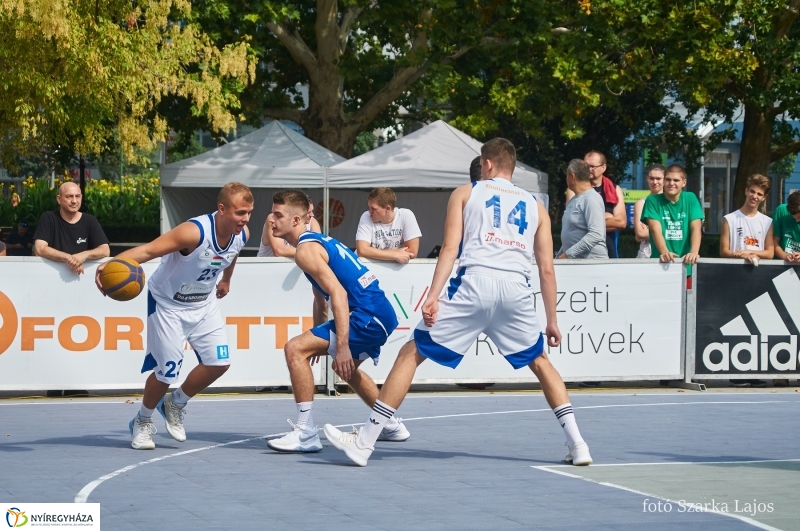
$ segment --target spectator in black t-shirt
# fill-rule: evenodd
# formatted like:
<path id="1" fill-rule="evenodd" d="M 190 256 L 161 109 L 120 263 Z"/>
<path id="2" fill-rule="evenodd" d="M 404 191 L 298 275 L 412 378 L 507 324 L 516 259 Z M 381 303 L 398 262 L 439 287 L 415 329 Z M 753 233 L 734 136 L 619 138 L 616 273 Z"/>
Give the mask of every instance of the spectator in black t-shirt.
<path id="1" fill-rule="evenodd" d="M 20 221 L 17 226 L 17 230 L 9 234 L 5 241 L 8 256 L 31 256 L 33 245 L 33 233 L 29 232 L 28 227 L 28 223 L 25 221 Z"/>
<path id="2" fill-rule="evenodd" d="M 99 259 L 110 256 L 110 248 L 106 237 L 97 219 L 93 216 L 79 211 L 82 199 L 80 188 L 74 182 L 67 182 L 61 185 L 56 199 L 60 210 L 44 212 L 39 220 L 34 238 L 35 255 L 57 261 L 64 262 L 77 274 L 83 274 L 83 263 L 87 260 Z"/>

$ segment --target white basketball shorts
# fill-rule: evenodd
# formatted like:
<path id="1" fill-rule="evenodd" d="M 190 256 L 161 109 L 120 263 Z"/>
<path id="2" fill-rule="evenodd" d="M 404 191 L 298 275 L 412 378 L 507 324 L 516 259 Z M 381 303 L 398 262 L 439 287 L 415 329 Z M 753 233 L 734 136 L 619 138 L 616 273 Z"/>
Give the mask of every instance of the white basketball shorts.
<path id="1" fill-rule="evenodd" d="M 483 332 L 492 340 L 509 363 L 516 369 L 529 365 L 544 352 L 544 338 L 537 318 L 533 290 L 524 276 L 486 268 L 472 267 L 461 267 L 440 299 L 437 319 L 430 329 L 421 320 L 414 331 L 413 338 L 420 354 L 442 365 L 455 368 L 477 339 Z"/>
<path id="2" fill-rule="evenodd" d="M 147 352 L 141 373 L 153 370 L 158 380 L 165 383 L 172 384 L 178 381 L 184 355 L 184 346 L 187 341 L 194 350 L 199 362 L 207 366 L 225 366 L 230 364 L 230 359 L 228 337 L 223 318 L 216 300 L 199 308 L 182 310 L 171 310 L 160 307 L 148 291 L 147 344 Z"/>

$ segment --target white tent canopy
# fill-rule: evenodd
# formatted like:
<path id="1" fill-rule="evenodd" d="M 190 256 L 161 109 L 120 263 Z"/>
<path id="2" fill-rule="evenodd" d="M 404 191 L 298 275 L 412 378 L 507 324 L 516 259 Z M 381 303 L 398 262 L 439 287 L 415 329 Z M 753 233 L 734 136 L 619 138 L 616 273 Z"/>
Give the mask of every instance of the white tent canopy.
<path id="1" fill-rule="evenodd" d="M 399 207 L 412 209 L 423 232 L 419 257 L 425 257 L 442 239 L 447 200 L 451 191 L 469 181 L 469 165 L 480 153 L 481 143 L 440 120 L 359 157 L 346 160 L 274 120 L 265 127 L 206 153 L 161 168 L 162 201 L 161 226 L 162 234 L 189 218 L 214 210 L 218 190 L 225 182 L 238 181 L 250 186 L 255 196 L 255 208 L 249 224 L 251 235 L 247 247 L 257 247 L 274 192 L 284 188 L 299 188 L 307 192 L 317 206 L 318 219 L 322 219 L 323 205 L 329 204 L 329 234 L 351 247 L 355 247 L 355 234 L 359 219 L 367 207 L 367 195 L 371 189 L 380 186 L 395 188 Z M 513 176 L 514 183 L 531 192 L 547 205 L 547 174 L 519 162 Z"/>
<path id="2" fill-rule="evenodd" d="M 165 187 L 189 187 L 220 186 L 221 182 L 238 181 L 248 186 L 260 188 L 285 186 L 289 180 L 296 188 L 320 188 L 324 186 L 326 168 L 346 160 L 294 131 L 277 120 L 268 125 L 238 139 L 202 154 L 164 166 L 161 170 L 161 185 Z"/>
<path id="3" fill-rule="evenodd" d="M 273 121 L 262 128 L 210 151 L 178 162 L 161 167 L 161 183 L 162 191 L 161 232 L 165 232 L 189 218 L 214 210 L 218 191 L 226 182 L 237 181 L 250 187 L 256 197 L 256 207 L 249 226 L 253 234 L 260 235 L 274 191 L 285 188 L 320 189 L 319 198 L 325 185 L 325 173 L 328 167 L 346 160 L 294 131 L 278 121 Z M 254 245 L 258 245 L 258 238 L 250 238 Z"/>
<path id="4" fill-rule="evenodd" d="M 474 157 L 479 156 L 482 143 L 440 120 L 374 150 L 336 165 L 329 170 L 328 186 L 333 189 L 337 188 L 412 187 L 452 189 L 469 182 L 469 165 Z M 547 193 L 547 174 L 519 162 L 513 176 L 514 183 L 528 191 L 543 194 Z"/>
<path id="5" fill-rule="evenodd" d="M 452 190 L 469 182 L 469 169 L 471 161 L 480 154 L 482 143 L 442 121 L 437 121 L 370 152 L 333 166 L 328 172 L 328 185 L 331 207 L 329 234 L 353 248 L 359 219 L 367 207 L 367 192 L 375 187 L 390 187 L 396 191 L 398 207 L 407 208 L 414 212 L 422 232 L 419 257 L 425 257 L 437 245 L 442 244 L 447 201 Z M 519 162 L 512 177 L 514 183 L 531 192 L 548 207 L 547 174 Z"/>

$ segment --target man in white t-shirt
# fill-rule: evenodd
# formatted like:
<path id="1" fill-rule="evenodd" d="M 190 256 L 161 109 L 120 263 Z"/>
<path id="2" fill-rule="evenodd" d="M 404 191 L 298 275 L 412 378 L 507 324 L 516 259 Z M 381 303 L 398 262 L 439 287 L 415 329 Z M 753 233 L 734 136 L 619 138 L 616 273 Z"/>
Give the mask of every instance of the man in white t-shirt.
<path id="1" fill-rule="evenodd" d="M 758 259 L 772 259 L 774 255 L 774 241 L 772 237 L 772 219 L 758 211 L 759 207 L 766 197 L 771 187 L 771 180 L 764 175 L 754 174 L 749 177 L 746 183 L 745 202 L 741 208 L 729 214 L 724 216 L 720 238 L 720 256 L 724 258 L 742 258 L 758 267 Z M 757 379 L 739 379 L 730 381 L 731 384 L 737 387 L 749 386 L 754 387 L 767 387 L 767 382 Z"/>
<path id="2" fill-rule="evenodd" d="M 774 255 L 774 242 L 771 233 L 772 219 L 758 211 L 759 207 L 766 198 L 772 184 L 768 177 L 758 174 L 754 174 L 748 178 L 745 191 L 746 199 L 744 205 L 739 209 L 725 216 L 723 221 L 720 239 L 720 255 L 724 258 L 743 258 L 757 267 L 759 259 L 772 259 Z"/>
<path id="3" fill-rule="evenodd" d="M 377 260 L 395 261 L 405 265 L 409 260 L 417 257 L 421 235 L 420 228 L 412 211 L 408 209 L 396 208 L 396 196 L 392 189 L 383 187 L 373 189 L 368 196 L 368 211 L 361 215 L 356 236 L 356 250 L 359 257 Z"/>

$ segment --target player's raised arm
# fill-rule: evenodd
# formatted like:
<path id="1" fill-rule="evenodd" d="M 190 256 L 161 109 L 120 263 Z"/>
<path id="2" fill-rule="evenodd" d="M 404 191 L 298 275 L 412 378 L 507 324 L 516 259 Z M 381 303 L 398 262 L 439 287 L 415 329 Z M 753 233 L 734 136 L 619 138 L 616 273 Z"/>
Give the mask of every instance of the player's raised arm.
<path id="1" fill-rule="evenodd" d="M 335 324 L 337 348 L 333 368 L 342 379 L 349 380 L 355 370 L 355 366 L 349 346 L 349 327 L 350 311 L 347 292 L 328 265 L 326 253 L 322 245 L 308 244 L 298 246 L 295 258 L 296 265 L 303 271 L 312 277 L 325 292 L 329 294 Z"/>
<path id="2" fill-rule="evenodd" d="M 534 255 L 539 273 L 540 288 L 545 309 L 547 325 L 545 331 L 549 346 L 555 347 L 560 344 L 561 336 L 557 323 L 556 301 L 557 295 L 557 287 L 553 261 L 553 246 L 550 219 L 548 213 L 542 204 L 537 201 L 539 225 L 535 234 L 534 245 Z"/>
<path id="3" fill-rule="evenodd" d="M 190 254 L 201 242 L 201 233 L 199 228 L 194 222 L 184 222 L 151 242 L 132 248 L 121 253 L 115 258 L 129 258 L 141 264 L 155 258 L 162 257 L 172 252 L 180 252 L 185 255 Z M 105 294 L 98 278 L 106 264 L 100 264 L 96 271 L 95 282 L 99 290 Z"/>
<path id="4" fill-rule="evenodd" d="M 190 254 L 200 243 L 201 232 L 199 228 L 194 222 L 184 222 L 173 229 L 157 238 L 151 242 L 125 251 L 117 256 L 120 258 L 129 258 L 134 260 L 141 264 L 155 258 L 162 257 L 169 253 L 178 251 L 184 254 Z"/>
<path id="5" fill-rule="evenodd" d="M 455 260 L 458 258 L 459 247 L 463 236 L 463 209 L 470 196 L 472 184 L 468 184 L 458 188 L 452 193 L 448 203 L 444 234 L 444 239 L 428 295 L 422 309 L 423 317 L 426 325 L 431 326 L 435 320 L 438 309 L 438 298 L 451 274 Z"/>

